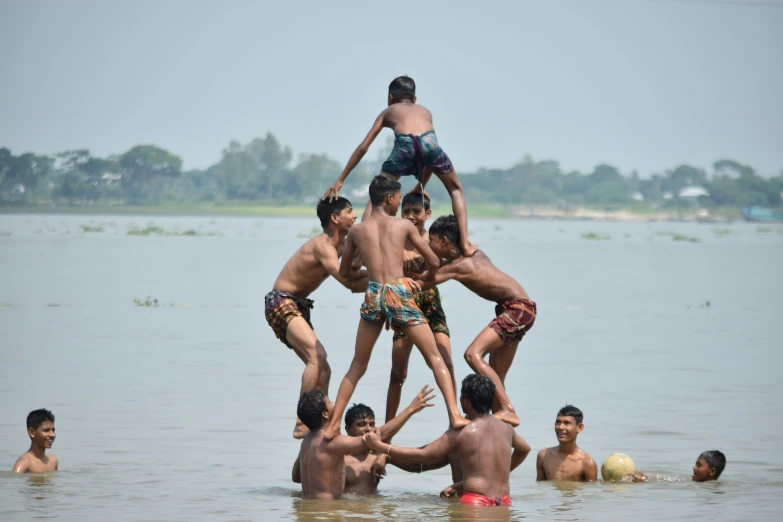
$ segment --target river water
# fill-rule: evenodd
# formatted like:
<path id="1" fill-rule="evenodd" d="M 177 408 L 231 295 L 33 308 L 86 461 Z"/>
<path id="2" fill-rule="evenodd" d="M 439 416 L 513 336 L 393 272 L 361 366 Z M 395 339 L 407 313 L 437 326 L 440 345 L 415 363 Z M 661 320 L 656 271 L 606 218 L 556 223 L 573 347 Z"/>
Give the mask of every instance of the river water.
<path id="1" fill-rule="evenodd" d="M 478 512 L 436 497 L 451 482 L 447 469 L 418 475 L 390 468 L 377 497 L 326 502 L 304 501 L 289 474 L 299 446 L 291 437 L 302 363 L 275 339 L 264 318 L 264 298 L 284 263 L 318 224 L 315 218 L 271 218 L 0 215 L 0 484 L 0 520 L 329 520 L 460 520 L 474 518 Z M 539 319 L 521 346 L 506 383 L 522 421 L 519 431 L 534 451 L 511 476 L 512 508 L 480 510 L 480 520 L 622 520 L 779 520 L 783 483 L 781 351 L 783 227 L 739 223 L 727 226 L 674 223 L 545 222 L 472 220 L 472 235 L 499 267 L 519 280 L 539 306 Z M 578 444 L 600 462 L 614 451 L 630 454 L 639 468 L 671 479 L 645 484 L 557 484 L 535 482 L 535 452 L 557 443 L 552 428 L 558 408 L 572 402 L 585 412 L 585 427 Z M 351 361 L 361 299 L 330 280 L 316 292 L 313 322 L 333 365 L 332 394 Z M 469 371 L 461 355 L 474 336 L 493 318 L 493 306 L 452 282 L 440 287 L 451 331 L 458 381 Z M 58 474 L 17 476 L 8 470 L 29 445 L 24 423 L 27 412 L 43 406 L 54 411 L 58 436 L 52 451 L 61 460 Z M 372 406 L 382 421 L 390 363 L 391 333 L 383 333 L 353 399 Z M 421 445 L 438 437 L 447 427 L 445 408 L 439 396 L 435 406 L 415 416 L 394 440 L 401 445 Z M 688 480 L 695 459 L 708 448 L 725 452 L 729 464 L 718 483 L 694 484 Z M 402 405 L 433 378 L 420 356 L 413 354 Z M 170 236 L 133 236 L 127 231 L 157 225 Z M 135 306 L 149 299 L 160 306 Z"/>

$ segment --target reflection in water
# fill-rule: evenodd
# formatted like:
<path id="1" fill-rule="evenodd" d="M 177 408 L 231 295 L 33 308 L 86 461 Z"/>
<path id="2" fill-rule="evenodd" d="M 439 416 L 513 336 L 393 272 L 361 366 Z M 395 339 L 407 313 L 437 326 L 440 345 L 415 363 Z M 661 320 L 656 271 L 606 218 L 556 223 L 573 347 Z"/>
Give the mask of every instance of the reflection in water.
<path id="1" fill-rule="evenodd" d="M 471 520 L 492 521 L 499 521 L 522 520 L 522 517 L 517 514 L 512 515 L 511 509 L 507 507 L 468 506 L 460 504 L 456 501 L 449 504 L 447 510 L 449 520 L 454 522 Z"/>
<path id="2" fill-rule="evenodd" d="M 581 482 L 567 481 L 551 481 L 552 485 L 562 493 L 562 503 L 554 508 L 557 512 L 567 512 L 581 509 L 581 501 L 579 498 L 578 493 L 584 488 L 585 484 Z"/>

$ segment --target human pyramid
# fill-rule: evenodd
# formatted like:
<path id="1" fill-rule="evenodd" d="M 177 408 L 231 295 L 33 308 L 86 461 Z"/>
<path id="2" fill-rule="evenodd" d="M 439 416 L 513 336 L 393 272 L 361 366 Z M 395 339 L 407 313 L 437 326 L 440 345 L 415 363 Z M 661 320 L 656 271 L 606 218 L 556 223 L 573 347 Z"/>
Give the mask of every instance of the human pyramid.
<path id="1" fill-rule="evenodd" d="M 530 446 L 513 430 L 520 422 L 503 384 L 521 340 L 534 324 L 538 310 L 521 285 L 494 265 L 488 256 L 469 241 L 465 199 L 450 159 L 438 144 L 429 110 L 417 104 L 413 79 L 402 75 L 389 85 L 388 104 L 316 209 L 324 232 L 306 242 L 285 265 L 265 300 L 265 315 L 276 336 L 305 363 L 293 437 L 303 440 L 291 477 L 302 484 L 304 498 L 338 499 L 344 493 L 374 493 L 387 463 L 412 473 L 451 465 L 453 484 L 440 492 L 443 497 L 459 496 L 461 503 L 479 505 L 510 505 L 509 475 L 530 453 Z M 341 383 L 334 405 L 327 396 L 331 372 L 325 349 L 314 332 L 309 316 L 314 302 L 308 298 L 330 275 L 354 293 L 365 292 L 352 363 Z M 495 304 L 495 317 L 466 349 L 465 359 L 474 372 L 462 381 L 460 403 L 465 416 L 460 413 L 447 324 L 437 285 L 454 279 L 482 298 Z M 425 386 L 409 406 L 397 415 L 412 346 L 416 346 L 431 369 L 446 404 L 450 427 L 440 438 L 422 448 L 398 447 L 390 441 L 412 415 L 431 405 L 433 387 Z M 597 466 L 591 457 L 576 446 L 576 436 L 583 428 L 581 410 L 568 405 L 558 413 L 555 429 L 560 446 L 539 452 L 537 463 L 538 480 L 597 480 Z M 358 382 L 366 372 L 372 351 L 383 327 L 394 329 L 391 375 L 386 404 L 386 423 L 376 430 L 373 410 L 359 403 L 345 414 L 347 435 L 340 435 L 340 423 Z M 384 126 L 395 132 L 393 151 L 369 186 L 369 204 L 359 225 L 350 202 L 337 193 Z M 437 217 L 427 232 L 423 224 L 431 217 L 430 200 L 424 189 L 433 172 L 444 184 L 452 200 L 453 215 Z M 403 198 L 399 177 L 413 175 L 420 183 Z M 395 218 L 401 204 L 403 219 Z"/>

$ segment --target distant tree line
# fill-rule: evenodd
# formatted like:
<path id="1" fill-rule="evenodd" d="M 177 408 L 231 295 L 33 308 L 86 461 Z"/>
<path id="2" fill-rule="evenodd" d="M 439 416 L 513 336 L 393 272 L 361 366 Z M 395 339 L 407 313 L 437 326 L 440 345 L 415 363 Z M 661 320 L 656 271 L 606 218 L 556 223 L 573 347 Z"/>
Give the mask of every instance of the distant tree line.
<path id="1" fill-rule="evenodd" d="M 324 155 L 302 154 L 295 162 L 290 148 L 282 145 L 272 134 L 245 144 L 233 141 L 225 148 L 219 161 L 206 169 L 182 171 L 182 158 L 155 145 L 139 145 L 122 154 L 102 158 L 94 156 L 87 150 L 70 150 L 51 156 L 26 153 L 15 156 L 8 148 L 0 148 L 0 205 L 19 203 L 38 203 L 159 205 L 168 203 L 213 202 L 227 201 L 284 204 L 313 203 L 320 197 L 339 174 L 342 164 Z M 482 169 L 473 173 L 458 171 L 468 202 L 515 206 L 531 204 L 617 208 L 675 206 L 696 203 L 704 207 L 751 206 L 780 207 L 783 188 L 783 172 L 773 177 L 760 177 L 752 167 L 727 159 L 714 162 L 711 170 L 685 165 L 642 179 L 635 171 L 624 175 L 611 165 L 597 165 L 592 172 L 564 171 L 555 160 L 534 161 L 527 156 L 523 161 L 506 169 Z M 343 193 L 351 199 L 366 200 L 366 185 L 377 173 L 390 148 L 388 143 L 375 160 L 365 160 L 347 180 Z M 447 205 L 449 196 L 434 177 L 427 189 L 436 201 Z"/>

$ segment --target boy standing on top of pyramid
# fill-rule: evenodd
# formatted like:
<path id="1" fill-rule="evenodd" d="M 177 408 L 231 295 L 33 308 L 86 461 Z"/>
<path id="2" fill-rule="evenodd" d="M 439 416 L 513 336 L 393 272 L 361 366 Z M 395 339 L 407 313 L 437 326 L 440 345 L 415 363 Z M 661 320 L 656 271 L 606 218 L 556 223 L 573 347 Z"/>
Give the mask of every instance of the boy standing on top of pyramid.
<path id="1" fill-rule="evenodd" d="M 414 191 L 423 191 L 433 172 L 441 179 L 451 198 L 453 212 L 457 219 L 462 240 L 460 247 L 464 255 L 469 256 L 474 254 L 478 248 L 470 243 L 468 234 L 467 213 L 463 190 L 454 170 L 453 164 L 438 143 L 434 130 L 431 112 L 423 106 L 416 104 L 415 83 L 413 79 L 407 76 L 400 76 L 390 83 L 388 95 L 388 106 L 376 119 L 367 135 L 351 156 L 346 166 L 335 183 L 325 193 L 324 198 L 335 199 L 346 178 L 362 159 L 377 136 L 384 127 L 390 128 L 395 134 L 394 147 L 388 159 L 382 165 L 382 174 L 397 181 L 401 176 L 412 175 L 421 183 Z M 365 211 L 364 218 L 370 213 Z"/>

